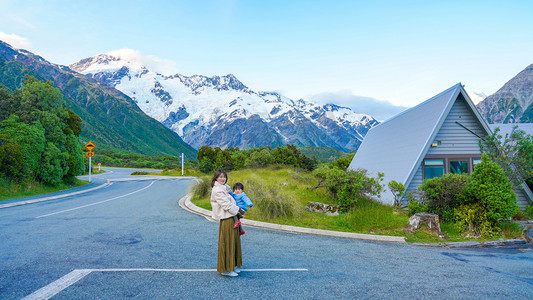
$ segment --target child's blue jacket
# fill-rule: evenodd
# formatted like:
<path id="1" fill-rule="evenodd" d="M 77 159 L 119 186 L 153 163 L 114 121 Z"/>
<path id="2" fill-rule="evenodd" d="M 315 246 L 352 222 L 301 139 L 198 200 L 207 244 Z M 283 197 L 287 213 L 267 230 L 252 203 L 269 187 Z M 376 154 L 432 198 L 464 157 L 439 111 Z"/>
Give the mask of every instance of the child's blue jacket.
<path id="1" fill-rule="evenodd" d="M 239 195 L 235 194 L 232 189 L 229 186 L 225 185 L 229 188 L 230 192 L 230 195 L 235 199 L 237 206 L 245 211 L 249 210 L 248 209 L 248 207 L 253 207 L 253 204 L 249 197 L 244 193 L 244 192 Z"/>

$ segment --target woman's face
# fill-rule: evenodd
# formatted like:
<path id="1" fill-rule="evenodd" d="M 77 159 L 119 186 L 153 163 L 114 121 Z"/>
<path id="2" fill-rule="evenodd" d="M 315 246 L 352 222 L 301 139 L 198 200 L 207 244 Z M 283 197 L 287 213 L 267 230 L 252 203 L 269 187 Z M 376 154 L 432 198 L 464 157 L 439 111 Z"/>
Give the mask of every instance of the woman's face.
<path id="1" fill-rule="evenodd" d="M 222 173 L 222 174 L 219 175 L 216 180 L 217 182 L 223 185 L 225 184 L 227 179 L 226 180 L 226 175 Z"/>

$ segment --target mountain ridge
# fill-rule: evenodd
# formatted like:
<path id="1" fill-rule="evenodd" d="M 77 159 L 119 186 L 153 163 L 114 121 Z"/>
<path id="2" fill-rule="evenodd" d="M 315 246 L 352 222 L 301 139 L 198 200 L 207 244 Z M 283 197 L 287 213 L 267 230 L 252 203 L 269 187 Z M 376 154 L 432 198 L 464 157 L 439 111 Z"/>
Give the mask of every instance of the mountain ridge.
<path id="1" fill-rule="evenodd" d="M 291 144 L 298 146 L 329 146 L 345 151 L 357 149 L 367 131 L 379 122 L 366 114 L 357 114 L 348 108 L 331 104 L 319 105 L 301 99 L 293 100 L 276 93 L 251 90 L 232 74 L 208 77 L 201 75 L 186 76 L 181 74 L 164 75 L 149 68 L 138 61 L 105 54 L 99 54 L 70 65 L 71 69 L 113 86 L 130 96 L 143 111 L 176 132 L 188 143 L 197 149 L 204 145 L 224 147 L 236 147 L 245 148 L 264 146 L 276 147 Z M 251 132 L 252 127 L 256 132 Z"/>
<path id="2" fill-rule="evenodd" d="M 489 123 L 526 123 L 533 122 L 533 64 L 531 64 L 508 81 L 497 91 L 493 94 L 489 96 L 477 105 L 482 115 L 487 119 Z"/>
<path id="3" fill-rule="evenodd" d="M 196 151 L 182 141 L 180 137 L 152 118 L 144 114 L 133 100 L 118 90 L 102 82 L 72 71 L 69 67 L 55 64 L 48 61 L 41 57 L 26 50 L 17 49 L 0 40 L 0 83 L 12 90 L 20 88 L 22 79 L 24 79 L 26 74 L 34 76 L 40 80 L 50 80 L 63 93 L 66 104 L 83 120 L 80 141 L 91 141 L 96 144 L 98 148 L 105 148 L 130 151 L 148 155 L 167 155 L 178 156 L 182 151 L 190 158 L 196 158 Z"/>

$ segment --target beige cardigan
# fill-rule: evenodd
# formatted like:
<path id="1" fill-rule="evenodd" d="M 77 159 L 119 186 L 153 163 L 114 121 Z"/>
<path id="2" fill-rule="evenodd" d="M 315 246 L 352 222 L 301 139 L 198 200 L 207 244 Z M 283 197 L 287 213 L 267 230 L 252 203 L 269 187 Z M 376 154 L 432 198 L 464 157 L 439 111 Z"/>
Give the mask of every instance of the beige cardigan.
<path id="1" fill-rule="evenodd" d="M 212 208 L 212 218 L 219 221 L 219 220 L 229 218 L 235 216 L 239 212 L 239 208 L 236 203 L 232 196 L 228 193 L 226 186 L 219 183 L 215 181 L 212 191 L 210 200 Z"/>

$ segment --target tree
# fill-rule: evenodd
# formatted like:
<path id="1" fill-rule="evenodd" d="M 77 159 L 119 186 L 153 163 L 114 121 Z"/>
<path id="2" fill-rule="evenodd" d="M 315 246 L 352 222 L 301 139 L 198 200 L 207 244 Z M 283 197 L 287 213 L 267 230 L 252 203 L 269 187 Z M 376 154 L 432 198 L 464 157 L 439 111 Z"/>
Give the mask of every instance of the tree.
<path id="1" fill-rule="evenodd" d="M 337 167 L 343 170 L 347 170 L 352 160 L 354 155 L 351 155 L 347 157 L 342 157 L 333 162 L 332 161 L 332 165 Z"/>
<path id="2" fill-rule="evenodd" d="M 12 142 L 16 143 L 21 147 L 20 151 L 24 161 L 24 165 L 21 171 L 20 177 L 24 179 L 35 179 L 35 171 L 40 162 L 40 159 L 46 144 L 46 140 L 44 134 L 45 131 L 40 122 L 35 122 L 31 125 L 21 122 L 19 117 L 15 115 L 11 115 L 7 120 L 0 122 L 0 134 L 4 135 Z"/>
<path id="3" fill-rule="evenodd" d="M 36 171 L 37 179 L 41 182 L 48 185 L 56 185 L 62 180 L 65 173 L 66 165 L 65 167 L 66 159 L 65 154 L 60 151 L 53 143 L 48 142 L 46 148 L 41 157 L 40 163 Z"/>
<path id="4" fill-rule="evenodd" d="M 275 163 L 280 164 L 294 166 L 298 167 L 297 161 L 297 157 L 296 157 L 294 152 L 290 149 L 285 147 L 278 147 L 272 151 L 272 155 Z"/>
<path id="5" fill-rule="evenodd" d="M 274 158 L 273 156 L 268 149 L 264 149 L 260 151 L 253 152 L 250 157 L 249 164 L 250 167 L 265 167 L 272 164 L 274 162 Z"/>
<path id="6" fill-rule="evenodd" d="M 394 197 L 394 205 L 396 206 L 400 206 L 400 200 L 403 196 L 405 192 L 406 188 L 405 187 L 402 183 L 392 180 L 388 183 L 388 186 Z"/>
<path id="7" fill-rule="evenodd" d="M 467 204 L 472 203 L 478 203 L 488 212 L 488 217 L 495 221 L 502 219 L 508 219 L 516 213 L 518 209 L 515 192 L 512 189 L 512 184 L 506 176 L 504 171 L 501 166 L 491 161 L 487 153 L 482 154 L 482 162 L 476 165 L 473 172 L 470 176 L 471 180 L 465 187 L 463 192 L 465 196 L 463 202 Z"/>
<path id="8" fill-rule="evenodd" d="M 332 167 L 324 165 L 315 170 L 313 174 L 319 178 L 319 182 L 315 188 L 325 187 L 333 195 L 336 200 L 336 203 L 346 209 L 352 208 L 356 203 L 357 197 L 374 196 L 379 196 L 383 190 L 384 186 L 381 183 L 385 174 L 379 172 L 377 178 L 367 177 L 365 171 L 355 171 L 351 170 L 347 171 L 342 170 L 336 167 Z"/>
<path id="9" fill-rule="evenodd" d="M 213 162 L 216 160 L 216 153 L 210 146 L 204 145 L 206 146 L 202 146 L 198 151 L 197 156 L 198 161 L 201 161 L 205 159 L 209 159 L 212 163 Z"/>
<path id="10" fill-rule="evenodd" d="M 515 186 L 519 186 L 527 179 L 533 177 L 533 137 L 522 130 L 515 126 L 510 134 L 506 134 L 504 138 L 500 133 L 499 126 L 495 129 L 494 133 L 479 141 L 480 149 L 485 153 L 504 170 L 505 174 Z"/>
<path id="11" fill-rule="evenodd" d="M 17 144 L 9 141 L 5 135 L 0 135 L 0 175 L 5 174 L 9 178 L 16 179 L 20 179 L 22 175 L 21 171 L 24 166 L 24 162 L 21 151 L 21 147 Z"/>

